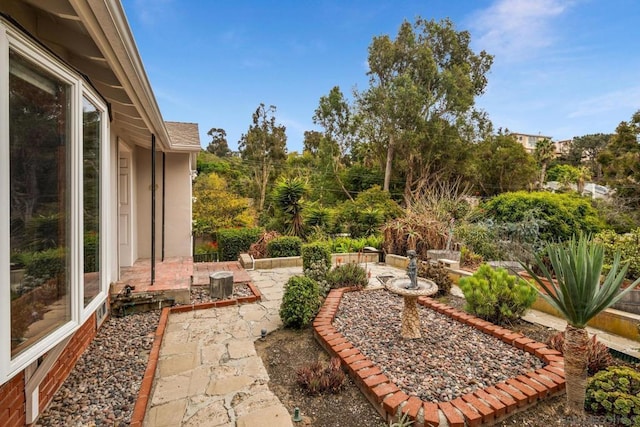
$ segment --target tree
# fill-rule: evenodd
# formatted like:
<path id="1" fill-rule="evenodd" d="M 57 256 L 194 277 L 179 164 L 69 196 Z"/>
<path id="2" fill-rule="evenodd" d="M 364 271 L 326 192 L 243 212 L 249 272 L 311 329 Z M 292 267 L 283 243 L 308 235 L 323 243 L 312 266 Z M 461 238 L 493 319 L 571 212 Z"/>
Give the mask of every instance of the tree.
<path id="1" fill-rule="evenodd" d="M 212 128 L 206 133 L 212 138 L 211 142 L 207 145 L 207 151 L 220 157 L 227 157 L 231 155 L 231 151 L 228 146 L 228 143 L 226 137 L 226 131 L 221 128 Z"/>
<path id="2" fill-rule="evenodd" d="M 349 200 L 353 200 L 353 198 L 345 186 L 339 174 L 345 169 L 345 157 L 350 147 L 355 134 L 355 126 L 350 107 L 339 87 L 335 86 L 331 90 L 329 94 L 320 98 L 319 105 L 314 113 L 313 122 L 324 128 L 324 137 L 320 142 L 318 153 L 325 155 L 331 167 L 335 179 L 342 190 Z"/>
<path id="3" fill-rule="evenodd" d="M 315 131 L 304 131 L 303 149 L 303 153 L 309 153 L 315 155 L 319 148 L 321 140 L 323 136 L 321 132 Z"/>
<path id="4" fill-rule="evenodd" d="M 264 103 L 261 103 L 252 116 L 252 123 L 247 133 L 242 135 L 238 145 L 242 159 L 248 162 L 253 173 L 257 191 L 259 212 L 263 212 L 267 188 L 276 175 L 277 170 L 282 164 L 286 157 L 286 128 L 282 125 L 277 125 L 275 119 L 276 106 L 266 108 Z"/>
<path id="5" fill-rule="evenodd" d="M 471 165 L 472 175 L 476 188 L 480 189 L 483 195 L 490 196 L 509 191 L 515 191 L 527 188 L 535 174 L 535 163 L 533 157 L 527 153 L 523 146 L 515 140 L 514 136 L 500 132 L 496 135 L 492 135 L 476 145 L 473 150 Z"/>
<path id="6" fill-rule="evenodd" d="M 194 200 L 193 207 L 194 232 L 198 234 L 210 234 L 221 228 L 226 228 L 242 226 L 251 226 L 255 221 L 255 214 L 249 206 L 249 199 L 237 196 L 227 191 L 227 185 L 225 180 L 215 173 L 200 175 L 196 180 L 193 189 Z"/>
<path id="7" fill-rule="evenodd" d="M 549 139 L 546 138 L 542 140 L 537 142 L 535 147 L 534 156 L 540 168 L 540 176 L 538 184 L 538 188 L 542 188 L 546 180 L 546 171 L 549 164 L 555 157 L 555 144 Z"/>
<path id="8" fill-rule="evenodd" d="M 634 114 L 629 122 L 624 121 L 619 124 L 614 135 L 605 149 L 601 151 L 598 157 L 598 162 L 602 165 L 605 183 L 613 187 L 616 191 L 616 197 L 622 198 L 626 204 L 635 209 L 640 208 L 640 110 Z"/>
<path id="9" fill-rule="evenodd" d="M 470 34 L 466 31 L 457 32 L 449 19 L 438 22 L 417 18 L 413 26 L 405 20 L 402 24 L 394 41 L 387 35 L 375 37 L 369 47 L 368 62 L 369 66 L 370 86 L 366 91 L 357 95 L 359 108 L 363 123 L 363 130 L 374 146 L 374 151 L 384 152 L 385 175 L 383 189 L 389 191 L 395 155 L 399 152 L 405 161 L 405 198 L 425 182 L 439 163 L 438 156 L 442 154 L 450 154 L 448 145 L 452 136 L 468 135 L 471 121 L 484 122 L 482 114 L 474 114 L 474 98 L 483 93 L 487 83 L 486 75 L 492 63 L 492 57 L 483 51 L 476 55 L 470 48 Z"/>
<path id="10" fill-rule="evenodd" d="M 613 263 L 607 275 L 601 281 L 604 258 L 604 245 L 590 241 L 582 235 L 578 240 L 572 239 L 565 243 L 547 245 L 546 252 L 552 267 L 550 272 L 540 256 L 536 255 L 536 265 L 543 274 L 537 276 L 528 265 L 521 263 L 534 280 L 541 297 L 558 310 L 568 323 L 564 333 L 565 337 L 563 351 L 566 382 L 567 410 L 570 414 L 581 415 L 584 411 L 587 371 L 587 354 L 589 339 L 586 327 L 587 322 L 598 314 L 618 301 L 640 283 L 640 278 L 627 288 L 620 289 L 629 265 L 620 263 L 620 253 L 615 253 Z"/>
<path id="11" fill-rule="evenodd" d="M 572 166 L 581 166 L 584 162 L 589 168 L 592 176 L 598 181 L 602 176 L 602 171 L 601 166 L 598 162 L 598 157 L 601 151 L 605 149 L 613 134 L 598 134 L 591 134 L 573 138 L 565 158 Z"/>

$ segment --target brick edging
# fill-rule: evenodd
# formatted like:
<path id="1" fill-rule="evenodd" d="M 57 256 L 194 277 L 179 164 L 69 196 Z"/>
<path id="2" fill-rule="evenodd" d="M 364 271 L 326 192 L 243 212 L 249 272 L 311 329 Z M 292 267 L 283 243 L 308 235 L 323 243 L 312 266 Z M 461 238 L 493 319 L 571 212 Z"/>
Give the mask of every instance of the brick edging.
<path id="1" fill-rule="evenodd" d="M 356 290 L 351 287 L 331 290 L 313 323 L 314 335 L 318 341 L 331 355 L 339 357 L 342 363 L 362 392 L 386 421 L 396 421 L 404 413 L 418 425 L 437 426 L 443 418 L 449 426 L 468 426 L 491 425 L 516 412 L 533 405 L 538 401 L 563 392 L 565 387 L 564 368 L 564 359 L 558 351 L 551 349 L 546 345 L 527 338 L 523 335 L 498 326 L 467 313 L 438 302 L 429 297 L 419 297 L 418 303 L 497 338 L 510 345 L 528 352 L 543 361 L 547 366 L 488 387 L 468 393 L 448 402 L 426 402 L 414 396 L 407 395 L 382 372 L 374 363 L 365 356 L 343 335 L 336 330 L 332 323 L 337 312 L 343 293 Z"/>
<path id="2" fill-rule="evenodd" d="M 170 307 L 163 308 L 154 336 L 154 340 L 150 351 L 146 369 L 142 380 L 132 415 L 130 422 L 130 427 L 142 427 L 144 421 L 158 362 L 161 346 L 169 316 L 171 313 L 179 313 L 212 308 L 217 307 L 223 307 L 261 301 L 262 295 L 258 288 L 251 282 L 246 282 L 253 295 L 231 299 L 210 302 Z"/>

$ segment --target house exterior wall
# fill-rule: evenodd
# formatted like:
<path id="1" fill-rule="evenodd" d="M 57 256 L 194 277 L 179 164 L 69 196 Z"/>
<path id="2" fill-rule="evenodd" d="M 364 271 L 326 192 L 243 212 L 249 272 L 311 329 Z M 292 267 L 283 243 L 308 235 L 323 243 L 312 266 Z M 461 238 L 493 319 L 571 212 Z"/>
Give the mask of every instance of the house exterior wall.
<path id="1" fill-rule="evenodd" d="M 184 256 L 191 256 L 191 202 L 190 153 L 166 153 L 165 176 L 165 216 L 164 220 L 165 244 L 165 257 Z M 135 169 L 135 186 L 137 193 L 136 223 L 138 224 L 136 234 L 139 244 L 137 254 L 138 258 L 151 258 L 151 151 L 141 147 L 136 147 L 134 161 Z M 157 151 L 155 172 L 156 192 L 155 255 L 157 260 L 162 256 L 162 206 L 163 188 L 162 165 L 163 153 Z"/>
<path id="2" fill-rule="evenodd" d="M 190 174 L 191 169 L 190 162 L 190 153 L 166 153 L 165 190 L 165 257 L 184 256 L 190 256 L 192 249 L 191 239 L 192 193 Z"/>

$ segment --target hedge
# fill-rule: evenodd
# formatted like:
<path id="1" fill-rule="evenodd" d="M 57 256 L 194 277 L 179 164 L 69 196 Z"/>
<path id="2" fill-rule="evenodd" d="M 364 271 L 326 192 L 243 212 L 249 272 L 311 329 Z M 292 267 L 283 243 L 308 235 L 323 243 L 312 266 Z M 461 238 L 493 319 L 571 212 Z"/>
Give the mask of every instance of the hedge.
<path id="1" fill-rule="evenodd" d="M 220 261 L 234 261 L 238 259 L 240 253 L 248 251 L 251 244 L 257 241 L 262 231 L 260 228 L 238 228 L 236 229 L 222 229 L 218 231 L 217 241 L 219 246 L 220 256 Z"/>
<path id="2" fill-rule="evenodd" d="M 272 258 L 283 257 L 300 256 L 301 254 L 302 239 L 296 236 L 281 236 L 272 240 L 267 243 L 267 256 Z"/>

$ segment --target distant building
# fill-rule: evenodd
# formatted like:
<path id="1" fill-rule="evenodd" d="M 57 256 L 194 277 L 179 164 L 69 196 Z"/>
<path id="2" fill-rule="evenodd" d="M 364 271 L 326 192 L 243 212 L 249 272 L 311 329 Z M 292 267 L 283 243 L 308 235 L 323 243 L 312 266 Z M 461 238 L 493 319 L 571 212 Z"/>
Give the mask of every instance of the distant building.
<path id="1" fill-rule="evenodd" d="M 565 146 L 564 144 L 571 141 L 560 141 L 558 142 L 552 141 L 552 137 L 538 134 L 528 134 L 512 132 L 513 133 L 509 133 L 516 139 L 516 141 L 522 145 L 528 153 L 532 154 L 535 150 L 537 143 L 541 141 L 546 139 L 550 140 L 554 143 L 555 147 L 555 155 L 558 156 L 563 153 L 563 150 Z"/>

